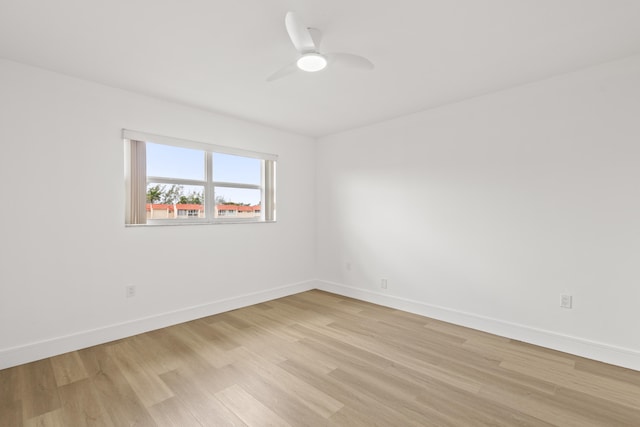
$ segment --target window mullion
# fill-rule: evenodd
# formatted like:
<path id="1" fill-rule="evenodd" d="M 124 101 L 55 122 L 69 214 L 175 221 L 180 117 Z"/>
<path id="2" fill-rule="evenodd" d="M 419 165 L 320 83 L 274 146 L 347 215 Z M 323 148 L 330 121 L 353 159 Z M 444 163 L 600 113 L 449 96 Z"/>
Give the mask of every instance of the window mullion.
<path id="1" fill-rule="evenodd" d="M 205 151 L 205 195 L 204 199 L 205 205 L 205 216 L 208 222 L 214 222 L 215 198 L 213 180 L 213 153 L 209 151 Z"/>
<path id="2" fill-rule="evenodd" d="M 153 176 L 147 176 L 147 183 L 169 184 L 182 185 L 190 185 L 201 186 L 205 185 L 205 181 L 200 180 L 196 180 L 176 178 L 157 177 Z"/>
<path id="3" fill-rule="evenodd" d="M 225 182 L 219 182 L 215 181 L 217 182 L 213 182 L 213 185 L 217 187 L 237 188 L 248 189 L 260 189 L 261 187 L 260 185 L 252 184 L 235 183 Z"/>

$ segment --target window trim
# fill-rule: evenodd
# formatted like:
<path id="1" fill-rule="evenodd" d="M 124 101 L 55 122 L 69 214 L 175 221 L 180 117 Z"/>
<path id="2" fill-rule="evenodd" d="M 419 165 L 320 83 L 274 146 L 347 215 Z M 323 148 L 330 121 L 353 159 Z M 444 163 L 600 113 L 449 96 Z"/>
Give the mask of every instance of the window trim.
<path id="1" fill-rule="evenodd" d="M 246 223 L 275 222 L 275 169 L 278 155 L 235 148 L 123 129 L 121 134 L 125 144 L 125 183 L 126 187 L 125 222 L 126 226 L 155 225 L 162 225 Z M 205 218 L 146 219 L 146 191 L 148 183 L 200 186 L 204 187 L 204 208 Z M 203 151 L 205 155 L 205 173 L 204 180 L 150 176 L 146 175 L 146 142 Z M 221 187 L 259 190 L 261 198 L 260 216 L 252 218 L 222 218 L 215 216 L 215 187 Z M 213 153 L 225 154 L 252 158 L 261 160 L 261 184 L 253 184 L 213 181 Z"/>
<path id="2" fill-rule="evenodd" d="M 224 154 L 228 154 L 267 160 L 278 161 L 278 155 L 274 154 L 236 148 L 178 138 L 170 137 L 130 130 L 123 129 L 122 134 L 122 138 L 126 140 L 148 141 L 154 143 L 179 147 L 186 148 L 196 149 Z"/>

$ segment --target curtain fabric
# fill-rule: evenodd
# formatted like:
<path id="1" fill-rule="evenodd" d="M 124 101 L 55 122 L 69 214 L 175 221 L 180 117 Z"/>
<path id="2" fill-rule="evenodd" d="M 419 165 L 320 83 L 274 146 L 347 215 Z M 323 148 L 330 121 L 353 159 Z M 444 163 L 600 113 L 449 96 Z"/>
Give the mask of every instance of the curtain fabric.
<path id="1" fill-rule="evenodd" d="M 264 189 L 265 193 L 264 202 L 265 221 L 275 221 L 275 212 L 276 214 L 275 205 L 276 196 L 275 193 L 275 172 L 276 162 L 272 160 L 265 160 L 265 187 Z"/>
<path id="2" fill-rule="evenodd" d="M 128 209 L 126 221 L 127 224 L 146 224 L 146 150 L 145 141 L 129 140 L 129 153 L 128 178 L 130 182 L 128 184 Z"/>

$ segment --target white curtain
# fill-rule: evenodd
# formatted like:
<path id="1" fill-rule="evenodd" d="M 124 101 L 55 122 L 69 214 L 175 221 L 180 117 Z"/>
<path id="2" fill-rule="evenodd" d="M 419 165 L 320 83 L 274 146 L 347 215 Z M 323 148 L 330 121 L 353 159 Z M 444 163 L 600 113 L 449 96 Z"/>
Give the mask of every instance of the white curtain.
<path id="1" fill-rule="evenodd" d="M 275 188 L 275 172 L 276 162 L 272 160 L 265 160 L 265 181 L 264 190 L 265 194 L 264 199 L 264 217 L 265 221 L 275 221 L 276 208 L 275 203 L 276 199 Z"/>
<path id="2" fill-rule="evenodd" d="M 127 194 L 127 201 L 126 224 L 146 224 L 146 149 L 144 141 L 131 140 L 127 140 L 128 146 L 128 165 L 124 165 L 127 172 L 126 180 Z"/>

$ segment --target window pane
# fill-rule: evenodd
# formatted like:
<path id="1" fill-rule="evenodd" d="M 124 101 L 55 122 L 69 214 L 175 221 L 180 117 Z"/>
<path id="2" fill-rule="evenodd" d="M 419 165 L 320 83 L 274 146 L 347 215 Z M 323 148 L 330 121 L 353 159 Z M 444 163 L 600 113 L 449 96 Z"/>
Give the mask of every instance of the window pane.
<path id="1" fill-rule="evenodd" d="M 147 219 L 184 219 L 205 218 L 204 203 L 204 186 L 190 186 L 150 183 L 147 186 L 147 202 L 146 206 L 147 214 Z"/>
<path id="2" fill-rule="evenodd" d="M 261 160 L 252 158 L 218 153 L 213 153 L 213 181 L 261 185 Z"/>
<path id="3" fill-rule="evenodd" d="M 204 151 L 179 147 L 150 143 L 146 143 L 146 158 L 147 176 L 203 180 L 205 175 L 205 156 Z"/>
<path id="4" fill-rule="evenodd" d="M 216 204 L 215 213 L 216 217 L 243 218 L 256 218 L 261 216 L 261 211 L 260 190 L 252 189 L 233 188 L 223 187 L 215 187 Z"/>

